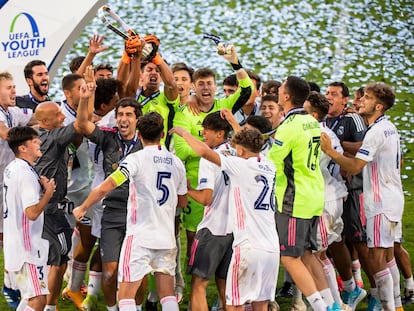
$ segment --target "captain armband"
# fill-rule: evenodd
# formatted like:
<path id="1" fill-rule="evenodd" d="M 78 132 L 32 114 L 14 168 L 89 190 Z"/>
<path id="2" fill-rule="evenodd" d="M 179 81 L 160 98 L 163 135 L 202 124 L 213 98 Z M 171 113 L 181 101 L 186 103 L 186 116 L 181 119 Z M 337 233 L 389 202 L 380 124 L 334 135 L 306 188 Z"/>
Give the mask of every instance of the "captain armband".
<path id="1" fill-rule="evenodd" d="M 116 183 L 117 187 L 121 185 L 129 179 L 129 175 L 127 170 L 123 167 L 120 167 L 112 173 L 109 177 L 111 177 L 114 181 Z"/>

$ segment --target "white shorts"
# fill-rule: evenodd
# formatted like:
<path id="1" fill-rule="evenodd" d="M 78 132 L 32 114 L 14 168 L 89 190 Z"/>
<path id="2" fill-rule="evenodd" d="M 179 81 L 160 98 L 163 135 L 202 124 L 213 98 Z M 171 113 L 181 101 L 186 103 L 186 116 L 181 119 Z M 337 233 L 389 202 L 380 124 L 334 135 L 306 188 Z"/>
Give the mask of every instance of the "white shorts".
<path id="1" fill-rule="evenodd" d="M 103 213 L 103 211 L 102 202 L 101 201 L 92 206 L 93 213 L 91 227 L 92 225 L 91 232 L 92 236 L 99 238 L 101 237 L 101 221 Z"/>
<path id="2" fill-rule="evenodd" d="M 118 274 L 118 282 L 133 282 L 141 279 L 150 272 L 159 272 L 173 276 L 175 275 L 177 248 L 169 249 L 151 249 L 140 246 L 137 239 L 133 234 L 125 237 L 122 246 L 119 263 Z"/>
<path id="3" fill-rule="evenodd" d="M 35 297 L 49 294 L 48 287 L 48 270 L 47 266 L 38 266 L 28 263 L 24 263 L 20 271 L 8 272 L 12 283 L 20 290 L 22 299 L 29 299 Z"/>
<path id="4" fill-rule="evenodd" d="M 367 219 L 366 229 L 367 235 L 367 244 L 368 248 L 389 248 L 394 247 L 394 243 L 396 235 L 396 230 L 398 223 L 391 221 L 387 218 L 385 214 L 379 214 L 375 216 Z"/>
<path id="5" fill-rule="evenodd" d="M 278 275 L 280 252 L 269 252 L 252 248 L 248 243 L 234 247 L 232 258 L 230 263 L 226 281 L 226 304 L 234 306 L 238 306 L 257 301 L 274 300 Z"/>
<path id="6" fill-rule="evenodd" d="M 343 204 L 343 199 L 340 199 L 332 201 L 326 201 L 324 207 L 323 214 L 319 217 L 318 221 L 317 234 L 317 251 L 326 250 L 328 246 L 334 242 L 340 242 L 342 238 L 341 237 L 344 225 L 342 220 Z"/>
<path id="7" fill-rule="evenodd" d="M 403 242 L 402 225 L 402 221 L 399 221 L 397 225 L 395 231 L 395 238 L 394 242 L 401 244 Z"/>

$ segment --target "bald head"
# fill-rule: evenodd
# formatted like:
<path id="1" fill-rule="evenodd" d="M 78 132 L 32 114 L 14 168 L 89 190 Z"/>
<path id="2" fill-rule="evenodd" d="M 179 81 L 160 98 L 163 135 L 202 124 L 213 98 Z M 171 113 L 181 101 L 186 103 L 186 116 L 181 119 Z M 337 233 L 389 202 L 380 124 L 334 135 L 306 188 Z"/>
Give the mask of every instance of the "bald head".
<path id="1" fill-rule="evenodd" d="M 64 114 L 62 112 L 61 108 L 58 104 L 54 102 L 49 101 L 47 102 L 43 102 L 38 105 L 35 112 L 35 117 L 38 122 L 40 127 L 49 130 L 57 128 L 63 127 L 63 122 L 65 118 Z"/>

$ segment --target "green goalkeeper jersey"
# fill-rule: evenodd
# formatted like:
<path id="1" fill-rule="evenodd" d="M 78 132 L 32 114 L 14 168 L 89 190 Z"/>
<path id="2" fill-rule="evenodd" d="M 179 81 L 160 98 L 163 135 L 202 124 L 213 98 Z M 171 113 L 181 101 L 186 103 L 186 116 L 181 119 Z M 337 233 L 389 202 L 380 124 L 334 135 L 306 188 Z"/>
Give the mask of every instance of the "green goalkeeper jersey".
<path id="1" fill-rule="evenodd" d="M 296 218 L 309 219 L 315 216 L 321 216 L 324 205 L 324 180 L 319 166 L 320 148 L 320 140 L 321 132 L 319 122 L 310 115 L 305 112 L 303 108 L 296 108 L 289 111 L 285 119 L 277 129 L 275 136 L 275 142 L 268 154 L 268 158 L 273 161 L 276 167 L 276 195 L 278 206 L 280 212 Z"/>
<path id="2" fill-rule="evenodd" d="M 169 150 L 169 140 L 172 138 L 168 136 L 168 131 L 172 126 L 175 113 L 180 102 L 180 98 L 179 96 L 173 101 L 167 99 L 164 92 L 156 93 L 147 97 L 144 96 L 141 91 L 138 96 L 138 102 L 141 106 L 143 115 L 149 112 L 157 112 L 163 117 L 164 121 L 164 136 L 159 143 L 166 146 Z"/>
<path id="3" fill-rule="evenodd" d="M 201 141 L 203 140 L 202 133 L 203 128 L 202 123 L 205 117 L 209 114 L 218 111 L 223 108 L 225 108 L 236 111 L 243 106 L 250 96 L 253 89 L 252 83 L 249 77 L 244 78 L 246 79 L 239 80 L 239 88 L 235 93 L 226 98 L 215 99 L 212 108 L 207 112 L 200 112 L 199 115 L 195 115 L 189 110 L 187 106 L 183 106 L 176 114 L 174 120 L 174 126 L 179 126 L 187 130 L 195 137 Z M 195 176 L 198 174 L 198 162 L 200 158 L 185 141 L 185 140 L 177 135 L 174 135 L 174 145 L 176 154 L 181 160 L 185 161 L 187 170 L 196 170 Z M 241 102 L 240 99 L 244 99 Z"/>

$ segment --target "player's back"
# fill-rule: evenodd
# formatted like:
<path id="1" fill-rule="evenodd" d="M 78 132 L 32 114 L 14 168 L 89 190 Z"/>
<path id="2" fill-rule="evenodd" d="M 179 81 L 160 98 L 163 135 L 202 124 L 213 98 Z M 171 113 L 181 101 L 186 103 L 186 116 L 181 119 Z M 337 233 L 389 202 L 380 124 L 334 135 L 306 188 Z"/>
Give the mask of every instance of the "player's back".
<path id="1" fill-rule="evenodd" d="M 279 247 L 278 238 L 276 231 L 274 216 L 275 206 L 274 188 L 275 180 L 275 167 L 271 161 L 257 157 L 252 157 L 248 159 L 244 159 L 236 157 L 222 157 L 222 168 L 229 176 L 231 181 L 230 185 L 231 189 L 230 194 L 230 219 L 233 219 L 234 246 L 248 240 L 252 247 L 268 251 L 278 251 Z"/>
<path id="2" fill-rule="evenodd" d="M 127 234 L 139 235 L 139 239 L 142 246 L 150 248 L 171 248 L 175 247 L 174 224 L 175 211 L 178 201 L 178 195 L 186 193 L 186 182 L 184 165 L 177 157 L 163 147 L 157 145 L 145 146 L 142 150 L 128 156 L 121 162 L 120 166 L 121 170 L 126 168 L 130 179 L 127 222 Z"/>

